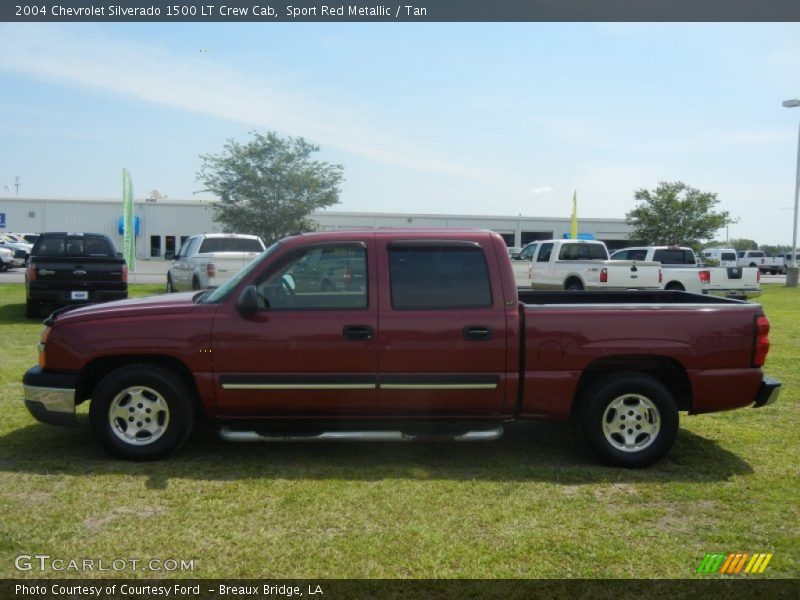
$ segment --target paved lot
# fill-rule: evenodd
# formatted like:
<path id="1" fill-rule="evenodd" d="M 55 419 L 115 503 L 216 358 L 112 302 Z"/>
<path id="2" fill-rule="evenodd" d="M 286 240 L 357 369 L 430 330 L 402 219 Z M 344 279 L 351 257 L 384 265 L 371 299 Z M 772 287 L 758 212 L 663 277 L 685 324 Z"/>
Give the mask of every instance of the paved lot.
<path id="1" fill-rule="evenodd" d="M 136 262 L 136 272 L 129 272 L 129 283 L 161 283 L 166 285 L 166 274 L 170 261 L 158 260 L 141 260 Z M 18 268 L 3 272 L 0 272 L 0 284 L 5 283 L 24 283 L 24 268 Z"/>
<path id="2" fill-rule="evenodd" d="M 129 273 L 129 283 L 162 283 L 166 286 L 166 274 L 170 261 L 160 260 L 138 260 L 136 266 L 136 272 Z M 20 283 L 24 282 L 24 269 L 19 268 L 0 273 L 0 284 L 5 283 Z M 761 275 L 761 285 L 775 284 L 785 285 L 786 281 L 786 275 Z"/>

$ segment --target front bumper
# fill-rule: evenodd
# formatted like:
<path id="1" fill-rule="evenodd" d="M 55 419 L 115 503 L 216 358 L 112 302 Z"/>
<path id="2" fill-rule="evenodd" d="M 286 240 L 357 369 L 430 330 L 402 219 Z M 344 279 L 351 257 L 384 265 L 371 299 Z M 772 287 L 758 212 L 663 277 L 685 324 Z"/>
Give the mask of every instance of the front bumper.
<path id="1" fill-rule="evenodd" d="M 26 372 L 23 378 L 24 394 L 25 392 L 24 402 L 30 413 L 38 420 L 45 423 L 64 426 L 77 426 L 77 421 L 75 413 L 75 393 L 78 377 L 77 373 L 58 373 L 45 370 L 38 366 L 30 369 Z"/>
<path id="2" fill-rule="evenodd" d="M 778 399 L 782 385 L 780 381 L 764 375 L 760 390 L 753 405 L 754 408 L 762 407 L 773 403 Z"/>

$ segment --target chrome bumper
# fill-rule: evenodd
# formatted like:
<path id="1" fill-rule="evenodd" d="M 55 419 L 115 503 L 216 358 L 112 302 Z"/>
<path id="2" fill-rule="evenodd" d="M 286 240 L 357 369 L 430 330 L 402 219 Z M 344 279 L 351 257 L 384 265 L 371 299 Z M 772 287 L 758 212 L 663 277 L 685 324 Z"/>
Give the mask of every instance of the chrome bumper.
<path id="1" fill-rule="evenodd" d="M 31 414 L 39 421 L 51 424 L 66 426 L 77 426 L 77 421 L 75 411 L 75 388 L 69 386 L 77 382 L 77 377 L 63 374 L 56 374 L 44 371 L 38 367 L 34 367 L 27 372 L 23 378 L 24 396 L 24 403 Z"/>
<path id="2" fill-rule="evenodd" d="M 716 290 L 703 290 L 703 294 L 734 299 L 750 299 L 759 297 L 762 292 L 760 289 L 749 290 L 745 289 L 720 289 Z"/>
<path id="3" fill-rule="evenodd" d="M 779 397 L 781 386 L 781 382 L 773 378 L 764 375 L 760 390 L 753 406 L 755 408 L 765 406 L 774 403 Z"/>

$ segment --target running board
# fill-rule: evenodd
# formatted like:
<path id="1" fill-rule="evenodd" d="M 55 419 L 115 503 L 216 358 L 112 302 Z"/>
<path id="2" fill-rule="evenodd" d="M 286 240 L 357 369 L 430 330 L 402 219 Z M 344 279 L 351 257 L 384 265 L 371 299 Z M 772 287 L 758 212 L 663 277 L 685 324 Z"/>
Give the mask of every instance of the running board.
<path id="1" fill-rule="evenodd" d="M 219 430 L 219 436 L 226 441 L 243 442 L 289 442 L 312 441 L 356 441 L 379 442 L 422 441 L 489 441 L 496 440 L 502 437 L 504 430 L 502 426 L 498 426 L 492 429 L 469 431 L 462 434 L 453 435 L 429 433 L 408 433 L 400 431 L 332 431 L 310 434 L 273 433 L 242 430 L 234 430 L 222 425 Z"/>

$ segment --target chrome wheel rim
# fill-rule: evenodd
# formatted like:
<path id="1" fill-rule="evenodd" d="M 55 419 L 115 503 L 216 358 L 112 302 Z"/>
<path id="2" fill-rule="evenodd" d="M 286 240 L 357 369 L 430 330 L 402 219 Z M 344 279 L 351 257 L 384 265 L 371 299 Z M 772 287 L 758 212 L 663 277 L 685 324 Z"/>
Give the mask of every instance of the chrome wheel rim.
<path id="1" fill-rule="evenodd" d="M 151 444 L 163 436 L 169 424 L 169 408 L 163 396 L 154 389 L 144 386 L 133 386 L 124 389 L 115 396 L 110 405 L 108 415 L 110 427 L 115 436 L 125 443 L 138 446 Z"/>
<path id="2" fill-rule="evenodd" d="M 613 447 L 624 452 L 637 452 L 643 450 L 653 444 L 659 433 L 661 425 L 660 413 L 656 405 L 647 397 L 639 394 L 626 394 L 613 399 L 604 410 L 602 422 L 603 432 L 607 442 Z"/>

